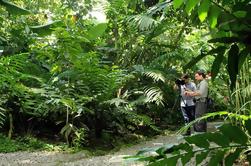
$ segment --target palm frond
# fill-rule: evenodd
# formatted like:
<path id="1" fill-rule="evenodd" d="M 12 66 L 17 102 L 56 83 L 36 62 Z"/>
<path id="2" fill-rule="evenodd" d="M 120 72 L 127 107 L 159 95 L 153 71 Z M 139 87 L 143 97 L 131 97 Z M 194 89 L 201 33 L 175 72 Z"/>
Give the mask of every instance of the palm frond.
<path id="1" fill-rule="evenodd" d="M 167 7 L 172 6 L 172 3 L 171 2 L 173 1 L 169 0 L 171 1 L 166 1 L 159 3 L 152 7 L 147 11 L 147 15 L 150 15 L 151 16 L 157 13 L 158 12 L 165 10 Z"/>
<path id="2" fill-rule="evenodd" d="M 151 17 L 145 14 L 138 14 L 140 15 L 136 15 L 128 17 L 127 21 L 132 27 L 136 28 L 141 31 L 147 31 L 155 27 L 158 23 L 159 22 L 155 20 Z"/>

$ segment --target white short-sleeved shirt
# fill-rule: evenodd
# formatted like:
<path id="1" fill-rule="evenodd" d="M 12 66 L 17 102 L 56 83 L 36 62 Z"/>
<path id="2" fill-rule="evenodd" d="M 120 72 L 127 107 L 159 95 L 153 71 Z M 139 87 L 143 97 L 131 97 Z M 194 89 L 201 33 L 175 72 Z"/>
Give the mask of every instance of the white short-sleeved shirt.
<path id="1" fill-rule="evenodd" d="M 193 100 L 194 97 L 190 96 L 187 96 L 184 94 L 185 90 L 194 91 L 196 90 L 196 86 L 195 83 L 191 82 L 188 82 L 187 84 L 179 86 L 181 87 L 181 107 L 190 106 L 194 106 L 195 104 Z"/>

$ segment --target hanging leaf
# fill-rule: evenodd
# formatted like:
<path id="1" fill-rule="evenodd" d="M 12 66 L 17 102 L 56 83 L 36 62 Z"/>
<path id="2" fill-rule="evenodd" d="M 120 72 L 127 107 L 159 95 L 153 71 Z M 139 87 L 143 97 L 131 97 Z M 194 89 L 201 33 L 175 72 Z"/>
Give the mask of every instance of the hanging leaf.
<path id="1" fill-rule="evenodd" d="M 210 9 L 209 22 L 211 28 L 215 28 L 217 24 L 217 20 L 220 13 L 220 9 L 216 6 L 212 6 Z"/>
<path id="2" fill-rule="evenodd" d="M 207 17 L 210 6 L 210 0 L 202 0 L 202 2 L 201 2 L 199 7 L 198 8 L 198 15 L 201 22 L 203 22 L 206 18 Z"/>
<path id="3" fill-rule="evenodd" d="M 242 67 L 242 66 L 244 63 L 246 59 L 250 54 L 250 51 L 246 48 L 242 50 L 239 55 L 238 72 Z"/>
<path id="4" fill-rule="evenodd" d="M 98 24 L 94 26 L 88 31 L 87 32 L 87 38 L 90 40 L 94 40 L 103 35 L 107 27 L 107 23 L 101 23 L 99 24 Z"/>
<path id="5" fill-rule="evenodd" d="M 4 6 L 9 13 L 15 15 L 25 15 L 30 14 L 32 13 L 28 10 L 20 7 L 12 3 L 5 0 L 0 0 L 0 5 Z"/>
<path id="6" fill-rule="evenodd" d="M 213 82 L 219 72 L 220 68 L 224 58 L 225 48 L 223 48 L 218 54 L 215 59 L 211 68 L 212 78 L 212 80 Z"/>
<path id="7" fill-rule="evenodd" d="M 239 59 L 238 53 L 239 55 L 239 47 L 235 44 L 233 45 L 232 45 L 228 53 L 228 60 L 227 69 L 230 77 L 231 83 L 231 89 L 233 89 L 235 85 L 236 79 L 238 72 L 238 64 L 239 60 L 238 57 Z"/>
<path id="8" fill-rule="evenodd" d="M 185 1 L 181 0 L 174 0 L 173 3 L 174 9 L 178 9 L 183 3 Z"/>
<path id="9" fill-rule="evenodd" d="M 186 10 L 187 14 L 190 14 L 191 12 L 194 8 L 199 2 L 201 0 L 188 0 L 186 3 L 185 12 Z"/>

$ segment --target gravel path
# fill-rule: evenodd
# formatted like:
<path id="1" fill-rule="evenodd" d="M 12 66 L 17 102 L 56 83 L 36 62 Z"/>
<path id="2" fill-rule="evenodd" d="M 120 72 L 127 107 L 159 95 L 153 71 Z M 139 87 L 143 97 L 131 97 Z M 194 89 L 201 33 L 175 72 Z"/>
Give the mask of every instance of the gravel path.
<path id="1" fill-rule="evenodd" d="M 42 165 L 51 166 L 64 166 L 68 165 L 73 166 L 119 166 L 123 165 L 130 166 L 142 166 L 142 163 L 130 163 L 123 160 L 123 157 L 130 155 L 136 154 L 140 150 L 146 147 L 157 147 L 166 144 L 173 143 L 177 143 L 183 137 L 173 134 L 169 134 L 164 136 L 162 135 L 155 138 L 149 141 L 145 141 L 131 147 L 123 148 L 117 152 L 105 155 L 106 156 L 100 156 L 88 157 L 84 152 L 80 152 L 72 154 L 69 154 L 61 152 L 26 152 L 4 153 L 0 153 L 0 166 L 14 166 L 18 165 L 29 166 L 38 166 Z M 215 123 L 210 123 L 208 126 L 209 130 L 214 130 Z"/>

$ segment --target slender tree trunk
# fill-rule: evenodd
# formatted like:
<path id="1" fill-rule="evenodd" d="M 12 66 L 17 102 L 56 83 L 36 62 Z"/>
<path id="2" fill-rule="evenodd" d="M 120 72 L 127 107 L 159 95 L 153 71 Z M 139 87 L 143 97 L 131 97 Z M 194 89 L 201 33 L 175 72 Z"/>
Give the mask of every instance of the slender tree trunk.
<path id="1" fill-rule="evenodd" d="M 8 138 L 11 139 L 13 130 L 13 117 L 10 111 L 9 113 L 9 127 Z"/>

